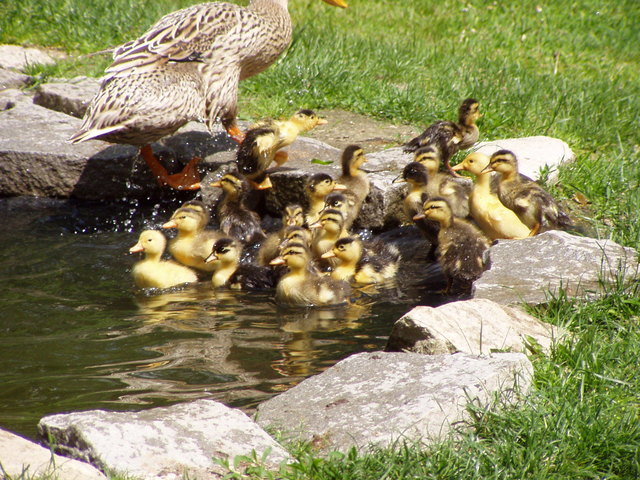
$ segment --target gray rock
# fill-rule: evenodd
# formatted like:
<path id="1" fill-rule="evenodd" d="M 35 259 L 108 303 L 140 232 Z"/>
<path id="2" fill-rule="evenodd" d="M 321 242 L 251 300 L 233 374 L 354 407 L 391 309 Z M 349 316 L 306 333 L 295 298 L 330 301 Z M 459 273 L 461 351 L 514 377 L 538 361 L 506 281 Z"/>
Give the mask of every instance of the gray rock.
<path id="1" fill-rule="evenodd" d="M 552 343 L 566 334 L 563 329 L 546 324 L 516 308 L 506 307 L 485 299 L 472 299 L 472 300 L 452 302 L 436 308 L 421 306 L 416 307 L 394 323 L 385 351 L 408 351 L 432 355 L 459 352 L 475 355 L 503 351 L 526 353 L 528 344 L 534 343 L 535 347 L 547 353 Z"/>
<path id="2" fill-rule="evenodd" d="M 592 296 L 603 292 L 603 284 L 615 282 L 620 272 L 627 283 L 638 277 L 638 252 L 630 248 L 623 247 L 612 241 L 575 236 L 562 231 L 549 231 L 533 237 L 520 240 L 501 240 L 490 249 L 491 267 L 474 284 L 473 297 L 478 298 L 486 298 L 502 304 L 513 304 L 518 303 L 539 304 L 548 301 L 548 293 L 557 294 L 561 288 L 571 297 Z"/>
<path id="3" fill-rule="evenodd" d="M 13 478 L 23 478 L 24 474 L 29 474 L 29 478 L 42 476 L 48 478 L 54 478 L 60 480 L 99 480 L 108 478 L 99 471 L 87 463 L 53 454 L 50 450 L 5 430 L 0 429 L 0 473 Z"/>
<path id="4" fill-rule="evenodd" d="M 52 64 L 56 62 L 50 55 L 39 49 L 33 48 L 29 48 L 16 45 L 0 45 L 0 68 L 22 70 L 30 65 L 39 64 Z"/>
<path id="5" fill-rule="evenodd" d="M 0 91 L 8 89 L 18 89 L 27 86 L 31 81 L 33 77 L 17 72 L 3 68 L 0 68 Z"/>
<path id="6" fill-rule="evenodd" d="M 23 103 L 32 104 L 32 97 L 28 94 L 21 90 L 16 88 L 8 88 L 10 89 L 0 90 L 0 112 L 7 110 L 14 107 L 19 103 Z M 3 134 L 8 136 L 9 135 L 8 131 L 3 131 Z M 0 119 L 2 118 L 0 115 Z"/>
<path id="7" fill-rule="evenodd" d="M 468 418 L 464 407 L 471 401 L 488 406 L 495 392 L 501 392 L 505 401 L 515 401 L 517 397 L 513 392 L 525 393 L 531 384 L 532 367 L 525 355 L 517 353 L 502 353 L 483 358 L 464 354 L 430 356 L 411 353 L 391 353 L 377 352 L 356 354 L 338 363 L 321 374 L 308 378 L 293 388 L 259 405 L 256 414 L 257 422 L 265 428 L 282 430 L 286 437 L 313 442 L 315 447 L 323 451 L 336 450 L 345 451 L 354 446 L 361 448 L 371 444 L 387 445 L 399 440 L 430 442 L 451 432 L 454 424 Z"/>
<path id="8" fill-rule="evenodd" d="M 90 102 L 98 91 L 100 83 L 97 79 L 85 77 L 79 77 L 68 81 L 42 84 L 38 88 L 33 99 L 34 103 L 43 107 L 77 117 L 82 118 Z"/>
<path id="9" fill-rule="evenodd" d="M 72 456 L 88 461 L 102 470 L 125 472 L 130 475 L 146 479 L 162 479 L 177 478 L 186 473 L 192 478 L 211 478 L 212 474 L 223 473 L 213 462 L 213 458 L 227 458 L 232 462 L 236 455 L 249 455 L 254 449 L 259 456 L 268 451 L 267 464 L 273 466 L 289 458 L 287 452 L 240 410 L 232 409 L 212 400 L 199 400 L 193 402 L 135 412 L 113 412 L 98 410 L 46 416 L 39 422 L 38 429 L 43 438 L 51 435 L 57 448 Z"/>

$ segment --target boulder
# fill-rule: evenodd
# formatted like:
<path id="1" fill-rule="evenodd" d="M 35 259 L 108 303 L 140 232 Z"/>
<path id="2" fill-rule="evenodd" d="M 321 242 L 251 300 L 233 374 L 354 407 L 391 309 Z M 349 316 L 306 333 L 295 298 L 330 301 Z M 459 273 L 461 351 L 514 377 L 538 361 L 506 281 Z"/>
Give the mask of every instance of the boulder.
<path id="1" fill-rule="evenodd" d="M 528 346 L 548 352 L 552 343 L 567 333 L 563 329 L 546 324 L 518 309 L 500 305 L 492 301 L 484 299 L 473 299 L 445 304 L 436 308 L 425 306 L 417 306 L 394 323 L 385 351 L 407 351 L 431 355 L 460 352 L 476 355 L 504 351 L 526 353 Z"/>
<path id="2" fill-rule="evenodd" d="M 68 114 L 78 118 L 82 118 L 90 102 L 98 91 L 100 83 L 97 79 L 85 77 L 78 77 L 67 81 L 42 84 L 38 88 L 33 99 L 34 103 L 49 109 Z"/>
<path id="3" fill-rule="evenodd" d="M 6 475 L 10 478 L 24 478 L 25 474 L 30 478 L 34 477 L 54 478 L 60 480 L 100 480 L 108 478 L 95 468 L 86 463 L 54 454 L 50 450 L 5 430 L 0 429 L 0 474 Z"/>
<path id="4" fill-rule="evenodd" d="M 214 457 L 232 460 L 239 455 L 249 455 L 255 450 L 259 457 L 267 452 L 266 464 L 274 466 L 289 458 L 288 453 L 265 432 L 240 410 L 232 409 L 212 400 L 198 400 L 193 402 L 135 412 L 115 412 L 99 410 L 53 415 L 42 418 L 38 426 L 40 434 L 45 440 L 50 435 L 56 448 L 68 455 L 85 460 L 103 471 L 116 471 L 144 479 L 173 479 L 188 474 L 190 478 L 209 478 L 213 475 L 226 473 L 214 463 Z"/>
<path id="5" fill-rule="evenodd" d="M 501 240 L 490 248 L 491 267 L 474 284 L 472 297 L 489 299 L 501 304 L 511 304 L 520 303 L 535 304 L 546 303 L 550 294 L 557 295 L 561 289 L 570 297 L 592 296 L 603 292 L 603 286 L 621 280 L 626 282 L 637 281 L 638 271 L 638 252 L 630 248 L 623 247 L 612 241 L 577 236 L 561 231 L 548 231 L 533 237 L 520 240 Z"/>
<path id="6" fill-rule="evenodd" d="M 49 54 L 39 49 L 23 47 L 18 45 L 0 45 L 0 68 L 22 70 L 24 70 L 27 66 L 37 64 L 52 64 L 56 62 Z"/>
<path id="7" fill-rule="evenodd" d="M 0 68 L 0 91 L 8 89 L 17 89 L 22 88 L 28 85 L 31 81 L 32 77 L 15 71 L 6 69 L 4 68 Z"/>
<path id="8" fill-rule="evenodd" d="M 463 354 L 429 356 L 412 353 L 396 353 L 375 352 L 352 355 L 319 375 L 308 378 L 290 390 L 260 404 L 255 415 L 256 421 L 265 428 L 281 430 L 285 438 L 309 441 L 322 452 L 334 450 L 346 451 L 352 447 L 364 448 L 372 444 L 385 446 L 402 440 L 431 442 L 451 432 L 456 424 L 467 419 L 466 406 L 471 402 L 488 407 L 498 391 L 505 402 L 517 401 L 518 394 L 527 392 L 531 384 L 532 367 L 526 355 L 518 353 L 501 353 L 486 357 L 480 357 Z"/>

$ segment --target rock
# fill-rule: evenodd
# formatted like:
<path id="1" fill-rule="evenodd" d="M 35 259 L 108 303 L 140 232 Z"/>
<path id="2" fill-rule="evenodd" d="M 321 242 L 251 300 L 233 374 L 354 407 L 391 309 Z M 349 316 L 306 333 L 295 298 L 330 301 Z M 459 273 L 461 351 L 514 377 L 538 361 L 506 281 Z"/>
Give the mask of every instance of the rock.
<path id="1" fill-rule="evenodd" d="M 502 304 L 512 304 L 519 303 L 538 304 L 548 302 L 548 291 L 555 295 L 562 289 L 571 297 L 590 296 L 602 293 L 603 289 L 601 282 L 614 283 L 621 271 L 626 282 L 633 281 L 638 275 L 638 253 L 630 248 L 623 247 L 612 241 L 575 236 L 562 231 L 549 231 L 536 236 L 520 240 L 501 240 L 490 249 L 491 267 L 474 284 L 473 297 L 489 299 Z"/>
<path id="2" fill-rule="evenodd" d="M 52 64 L 56 62 L 50 55 L 39 49 L 33 48 L 28 48 L 16 45 L 0 45 L 0 68 L 11 69 L 24 70 L 27 66 L 37 64 Z"/>
<path id="3" fill-rule="evenodd" d="M 295 387 L 259 405 L 255 417 L 257 422 L 265 428 L 282 430 L 286 438 L 313 442 L 314 446 L 322 451 L 338 450 L 345 451 L 354 446 L 362 448 L 370 444 L 385 446 L 399 440 L 430 442 L 451 432 L 455 424 L 467 418 L 465 407 L 469 402 L 489 405 L 495 392 L 501 391 L 504 401 L 515 401 L 517 397 L 513 392 L 525 393 L 531 384 L 532 366 L 523 353 L 502 353 L 483 358 L 464 354 L 430 356 L 411 353 L 390 353 L 378 352 L 356 354 L 338 363 L 321 374 L 308 378 Z"/>
<path id="4" fill-rule="evenodd" d="M 480 142 L 473 149 L 489 156 L 499 150 L 504 149 L 511 150 L 518 159 L 520 172 L 535 180 L 539 180 L 541 169 L 549 169 L 548 181 L 557 181 L 558 175 L 558 167 L 562 164 L 575 160 L 575 155 L 569 146 L 563 140 L 545 136 L 533 136 L 520 138 L 502 139 Z"/>
<path id="5" fill-rule="evenodd" d="M 526 353 L 528 344 L 533 341 L 536 347 L 548 352 L 553 341 L 558 339 L 566 333 L 563 329 L 546 324 L 516 308 L 506 307 L 485 299 L 472 299 L 472 300 L 452 302 L 435 308 L 424 306 L 417 306 L 394 323 L 385 351 L 408 351 L 430 355 L 460 352 L 476 355 L 502 351 Z"/>
<path id="6" fill-rule="evenodd" d="M 17 105 L 15 104 L 21 103 L 32 104 L 32 97 L 21 90 L 16 88 L 8 88 L 10 89 L 0 90 L 0 113 L 5 110 L 11 109 Z M 4 118 L 0 114 L 0 119 Z M 0 125 L 4 126 L 4 124 L 0 124 Z"/>
<path id="7" fill-rule="evenodd" d="M 145 479 L 172 479 L 188 473 L 189 478 L 210 478 L 213 473 L 225 473 L 214 465 L 213 458 L 227 458 L 232 462 L 237 455 L 250 455 L 254 449 L 259 456 L 270 450 L 266 463 L 272 466 L 288 459 L 288 453 L 265 432 L 240 410 L 232 409 L 212 400 L 198 400 L 193 402 L 135 412 L 114 412 L 98 410 L 46 416 L 39 422 L 38 429 L 43 438 L 52 437 L 56 448 L 74 457 L 84 459 L 102 470 L 125 472 L 129 475 Z"/>
<path id="8" fill-rule="evenodd" d="M 11 478 L 24 478 L 25 473 L 30 476 L 28 478 L 37 477 L 54 478 L 60 480 L 96 480 L 108 478 L 89 464 L 71 459 L 54 454 L 47 448 L 43 447 L 5 430 L 0 429 L 0 473 Z"/>
<path id="9" fill-rule="evenodd" d="M 28 85 L 32 81 L 32 77 L 24 74 L 3 68 L 0 68 L 0 91 L 8 89 L 17 89 L 22 88 Z"/>
<path id="10" fill-rule="evenodd" d="M 65 82 L 48 83 L 40 85 L 37 90 L 33 99 L 34 103 L 43 107 L 77 117 L 82 118 L 90 102 L 98 91 L 100 83 L 97 79 L 85 77 L 79 77 Z"/>

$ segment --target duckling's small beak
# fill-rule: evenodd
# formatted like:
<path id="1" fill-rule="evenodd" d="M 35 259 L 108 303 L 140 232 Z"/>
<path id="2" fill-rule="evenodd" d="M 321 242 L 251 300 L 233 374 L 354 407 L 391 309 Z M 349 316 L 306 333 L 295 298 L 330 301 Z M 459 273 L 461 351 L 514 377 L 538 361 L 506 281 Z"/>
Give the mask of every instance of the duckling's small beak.
<path id="1" fill-rule="evenodd" d="M 494 170 L 491 165 L 491 164 L 487 165 L 481 172 L 482 173 L 489 171 L 493 171 Z"/>
<path id="2" fill-rule="evenodd" d="M 347 186 L 343 184 L 335 183 L 333 189 L 333 191 L 343 191 L 347 190 Z"/>
<path id="3" fill-rule="evenodd" d="M 222 187 L 221 181 L 219 180 L 216 181 L 210 184 L 211 187 L 215 187 L 220 188 Z"/>
<path id="4" fill-rule="evenodd" d="M 257 190 L 265 190 L 273 187 L 272 183 L 269 177 L 270 176 L 265 176 L 261 183 L 257 183 L 253 181 L 249 181 L 253 188 Z"/>
<path id="5" fill-rule="evenodd" d="M 347 3 L 343 0 L 322 0 L 326 3 L 330 4 L 330 5 L 342 8 L 346 8 L 348 7 Z"/>
<path id="6" fill-rule="evenodd" d="M 426 215 L 423 213 L 419 213 L 415 215 L 411 218 L 415 221 L 421 220 L 426 218 Z"/>
<path id="7" fill-rule="evenodd" d="M 456 172 L 465 170 L 465 169 L 462 163 L 456 165 L 451 167 L 451 170 Z"/>
<path id="8" fill-rule="evenodd" d="M 275 258 L 269 262 L 269 265 L 276 266 L 285 264 L 285 261 L 283 257 L 277 257 Z"/>
<path id="9" fill-rule="evenodd" d="M 308 224 L 308 228 L 314 230 L 312 229 L 317 229 L 322 228 L 322 224 L 318 221 L 319 222 L 315 222 L 309 225 Z"/>
<path id="10" fill-rule="evenodd" d="M 135 253 L 139 252 L 144 251 L 144 248 L 140 242 L 137 243 L 129 249 L 129 253 Z"/>
<path id="11" fill-rule="evenodd" d="M 330 250 L 321 255 L 321 258 L 325 259 L 332 258 L 336 257 L 335 253 L 331 250 Z"/>
<path id="12" fill-rule="evenodd" d="M 173 220 L 171 220 L 162 225 L 163 230 L 164 229 L 177 228 L 177 223 Z"/>
<path id="13" fill-rule="evenodd" d="M 402 173 L 401 173 L 391 182 L 394 183 L 399 183 L 400 181 L 404 181 L 404 179 Z"/>
<path id="14" fill-rule="evenodd" d="M 317 125 L 324 125 L 328 124 L 328 121 L 325 119 L 321 119 L 320 117 L 317 121 Z"/>
<path id="15" fill-rule="evenodd" d="M 216 253 L 214 252 L 213 252 L 205 259 L 205 263 L 210 263 L 219 259 Z"/>

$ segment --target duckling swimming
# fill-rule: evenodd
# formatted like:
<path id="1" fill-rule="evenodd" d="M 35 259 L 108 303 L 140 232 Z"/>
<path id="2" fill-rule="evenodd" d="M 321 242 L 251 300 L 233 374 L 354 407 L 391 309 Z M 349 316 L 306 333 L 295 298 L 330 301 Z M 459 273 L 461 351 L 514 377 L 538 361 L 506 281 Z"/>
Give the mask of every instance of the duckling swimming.
<path id="1" fill-rule="evenodd" d="M 454 216 L 450 206 L 444 198 L 435 198 L 425 202 L 422 213 L 413 218 L 418 220 L 423 217 L 440 222 L 440 231 L 438 237 L 438 260 L 447 279 L 446 293 L 454 292 L 471 293 L 472 283 L 479 278 L 487 266 L 485 255 L 490 245 L 489 241 L 477 227 L 468 221 Z"/>
<path id="2" fill-rule="evenodd" d="M 207 257 L 205 261 L 213 266 L 212 284 L 214 288 L 227 287 L 233 289 L 251 290 L 258 289 L 274 288 L 277 280 L 272 269 L 250 264 L 240 264 L 240 259 L 242 251 L 242 246 L 238 241 L 232 238 L 222 238 L 213 245 L 211 254 Z"/>
<path id="3" fill-rule="evenodd" d="M 270 265 L 286 265 L 289 271 L 282 276 L 277 285 L 275 299 L 277 303 L 295 306 L 321 306 L 336 305 L 347 303 L 351 292 L 349 284 L 343 281 L 335 280 L 327 276 L 321 276 L 308 267 L 311 259 L 309 251 L 300 243 L 289 243 L 283 250 L 281 256 L 271 261 Z"/>
<path id="4" fill-rule="evenodd" d="M 349 203 L 348 213 L 345 218 L 345 224 L 350 226 L 360 212 L 361 207 L 370 191 L 370 182 L 366 173 L 359 168 L 367 161 L 362 148 L 356 145 L 350 145 L 345 148 L 342 155 L 342 175 L 338 179 L 338 183 L 346 187 L 343 193 L 347 199 Z"/>
<path id="5" fill-rule="evenodd" d="M 275 232 L 270 233 L 263 242 L 258 252 L 257 259 L 258 264 L 264 266 L 268 265 L 271 260 L 279 255 L 280 244 L 283 240 L 288 227 L 297 226 L 302 226 L 304 223 L 304 215 L 302 207 L 297 204 L 290 204 L 285 207 L 282 218 L 282 228 Z"/>
<path id="6" fill-rule="evenodd" d="M 194 271 L 187 267 L 170 260 L 162 260 L 161 258 L 166 246 L 166 238 L 161 232 L 154 230 L 145 230 L 140 234 L 138 242 L 134 246 L 129 249 L 129 253 L 141 252 L 145 252 L 145 258 L 134 265 L 132 269 L 132 273 L 135 285 L 140 288 L 167 288 L 187 283 L 193 283 L 198 281 L 197 275 Z"/>
<path id="7" fill-rule="evenodd" d="M 342 191 L 347 188 L 343 185 L 336 183 L 330 175 L 323 173 L 318 173 L 308 177 L 305 187 L 305 193 L 307 198 L 308 206 L 305 215 L 305 221 L 308 226 L 318 221 L 321 213 L 325 207 L 325 199 L 331 192 L 338 191 Z"/>
<path id="8" fill-rule="evenodd" d="M 492 180 L 492 172 L 486 168 L 490 162 L 490 157 L 479 152 L 474 152 L 466 157 L 461 163 L 452 168 L 456 171 L 465 170 L 476 176 L 475 183 L 469 198 L 470 209 L 471 215 L 486 235 L 491 239 L 520 239 L 530 236 L 530 230 L 518 217 L 514 211 L 504 206 L 497 195 L 493 193 L 491 188 Z"/>
<path id="9" fill-rule="evenodd" d="M 565 229 L 573 226 L 573 223 L 566 213 L 562 211 L 551 195 L 544 190 L 539 184 L 519 174 L 518 169 L 518 164 L 515 154 L 508 150 L 501 150 L 496 152 L 491 156 L 488 168 L 501 174 L 498 189 L 498 196 L 504 205 L 514 211 L 522 222 L 531 230 L 530 237 L 542 231 L 557 229 Z"/>

